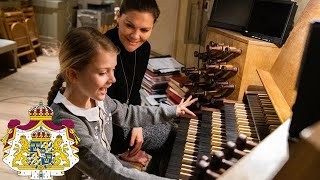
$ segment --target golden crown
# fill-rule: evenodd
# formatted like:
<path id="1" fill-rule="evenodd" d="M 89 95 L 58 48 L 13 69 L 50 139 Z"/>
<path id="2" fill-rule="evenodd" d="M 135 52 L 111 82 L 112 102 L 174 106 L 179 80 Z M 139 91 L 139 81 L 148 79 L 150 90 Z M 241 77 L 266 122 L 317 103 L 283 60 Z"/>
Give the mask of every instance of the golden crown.
<path id="1" fill-rule="evenodd" d="M 29 109 L 28 113 L 30 117 L 30 120 L 52 120 L 53 112 L 53 110 L 48 106 L 43 105 L 42 101 L 41 100 L 39 104 L 35 106 L 30 109 Z"/>
<path id="2" fill-rule="evenodd" d="M 41 127 L 40 128 L 40 129 L 35 131 L 31 134 L 32 140 L 42 140 L 40 141 L 46 140 L 50 140 L 51 136 L 51 133 L 49 131 L 45 130 Z"/>

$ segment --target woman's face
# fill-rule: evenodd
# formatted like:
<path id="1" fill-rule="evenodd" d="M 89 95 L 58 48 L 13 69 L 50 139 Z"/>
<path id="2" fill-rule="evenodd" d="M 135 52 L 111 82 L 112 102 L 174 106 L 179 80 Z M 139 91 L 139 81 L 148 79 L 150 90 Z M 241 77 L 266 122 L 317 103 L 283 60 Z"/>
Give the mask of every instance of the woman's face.
<path id="1" fill-rule="evenodd" d="M 82 94 L 86 97 L 88 97 L 92 99 L 100 101 L 104 99 L 107 92 L 107 90 L 112 84 L 116 82 L 116 80 L 114 76 L 114 71 L 117 61 L 116 62 L 117 57 L 117 53 L 110 52 L 100 51 L 95 59 L 90 62 L 82 71 L 78 72 L 78 78 L 77 82 L 79 90 L 83 92 L 80 94 Z"/>
<path id="2" fill-rule="evenodd" d="M 152 14 L 148 12 L 130 11 L 125 13 L 124 13 L 120 16 L 119 21 L 119 38 L 121 42 L 125 48 L 128 52 L 132 52 L 136 50 L 138 48 L 146 41 L 147 41 L 151 34 L 154 24 L 154 18 Z"/>

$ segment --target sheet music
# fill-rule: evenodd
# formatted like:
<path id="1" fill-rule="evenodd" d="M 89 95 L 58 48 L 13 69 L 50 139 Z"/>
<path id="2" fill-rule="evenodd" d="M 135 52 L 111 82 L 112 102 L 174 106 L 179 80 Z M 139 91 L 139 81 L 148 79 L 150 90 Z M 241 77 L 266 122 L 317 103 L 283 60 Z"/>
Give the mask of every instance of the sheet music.
<path id="1" fill-rule="evenodd" d="M 162 73 L 170 72 L 179 71 L 182 66 L 183 68 L 183 65 L 181 64 L 173 58 L 171 57 L 168 57 L 164 58 L 155 58 L 149 59 L 148 68 L 149 70 L 154 71 L 160 71 Z"/>

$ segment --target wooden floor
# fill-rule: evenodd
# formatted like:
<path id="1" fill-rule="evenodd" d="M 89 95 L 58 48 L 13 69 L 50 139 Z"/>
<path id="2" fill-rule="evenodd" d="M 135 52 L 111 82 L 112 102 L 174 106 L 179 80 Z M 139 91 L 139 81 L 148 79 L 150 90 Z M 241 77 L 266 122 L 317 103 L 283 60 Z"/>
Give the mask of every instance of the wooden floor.
<path id="1" fill-rule="evenodd" d="M 39 103 L 41 100 L 46 103 L 47 94 L 58 71 L 59 66 L 58 57 L 38 56 L 38 62 L 30 62 L 23 64 L 21 68 L 18 69 L 18 72 L 11 72 L 3 68 L 0 71 L 0 139 L 6 134 L 7 129 L 7 125 L 10 119 L 17 119 L 21 121 L 21 124 L 25 124 L 29 122 L 28 110 L 33 106 Z M 16 171 L 12 170 L 9 166 L 2 161 L 3 153 L 3 145 L 0 141 L 0 150 L 1 148 L 0 157 L 0 173 L 1 179 L 15 180 L 16 179 L 29 179 L 28 177 L 18 176 Z"/>

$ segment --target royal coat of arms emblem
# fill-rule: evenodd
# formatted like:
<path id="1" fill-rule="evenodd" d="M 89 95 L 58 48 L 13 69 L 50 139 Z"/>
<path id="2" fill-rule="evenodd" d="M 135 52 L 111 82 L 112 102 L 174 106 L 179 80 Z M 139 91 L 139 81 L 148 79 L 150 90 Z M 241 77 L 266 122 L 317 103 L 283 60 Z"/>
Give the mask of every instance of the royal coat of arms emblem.
<path id="1" fill-rule="evenodd" d="M 4 152 L 3 161 L 13 169 L 18 171 L 18 175 L 26 176 L 30 176 L 31 179 L 52 179 L 52 176 L 62 176 L 66 170 L 70 169 L 79 161 L 79 157 L 77 155 L 78 150 L 77 146 L 80 140 L 75 134 L 73 120 L 63 120 L 61 126 L 55 125 L 52 121 L 53 110 L 49 107 L 40 102 L 39 105 L 32 107 L 29 111 L 30 120 L 28 124 L 24 125 L 20 125 L 20 120 L 9 120 L 7 134 L 1 140 L 4 144 Z"/>

